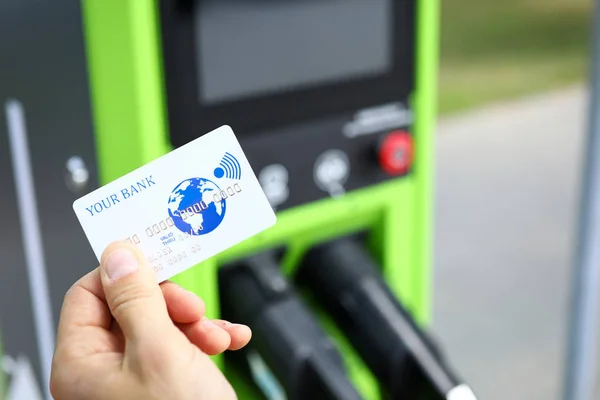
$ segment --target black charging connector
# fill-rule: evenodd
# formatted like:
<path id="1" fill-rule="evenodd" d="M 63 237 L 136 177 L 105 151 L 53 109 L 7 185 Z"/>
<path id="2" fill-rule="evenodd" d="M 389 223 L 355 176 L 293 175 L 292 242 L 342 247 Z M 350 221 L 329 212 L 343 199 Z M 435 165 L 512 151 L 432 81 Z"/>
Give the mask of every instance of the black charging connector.
<path id="1" fill-rule="evenodd" d="M 469 387 L 457 379 L 435 348 L 431 340 L 417 325 L 395 296 L 382 278 L 376 265 L 360 241 L 354 238 L 343 238 L 314 247 L 305 256 L 297 276 L 298 283 L 307 286 L 324 309 L 329 313 L 376 376 L 389 397 L 396 400 L 476 400 L 475 396 Z"/>
<path id="2" fill-rule="evenodd" d="M 249 348 L 256 350 L 284 388 L 288 399 L 293 400 L 317 399 L 346 400 L 357 400 L 362 398 L 351 383 L 346 374 L 342 359 L 333 344 L 319 326 L 313 316 L 287 280 L 282 275 L 275 257 L 268 253 L 261 253 L 222 268 L 220 272 L 221 307 L 225 318 L 249 325 L 254 333 Z"/>

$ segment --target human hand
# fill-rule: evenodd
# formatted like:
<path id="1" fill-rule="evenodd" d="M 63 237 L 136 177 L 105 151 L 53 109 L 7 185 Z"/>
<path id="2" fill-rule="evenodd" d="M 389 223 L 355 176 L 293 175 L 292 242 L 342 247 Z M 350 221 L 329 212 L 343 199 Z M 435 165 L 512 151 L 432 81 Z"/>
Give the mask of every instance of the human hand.
<path id="1" fill-rule="evenodd" d="M 59 323 L 50 384 L 51 393 L 56 400 L 86 399 L 97 400 L 141 399 L 222 400 L 236 399 L 236 395 L 228 381 L 208 356 L 244 347 L 250 341 L 251 333 L 249 327 L 218 320 L 210 321 L 204 317 L 205 306 L 201 299 L 171 282 L 157 283 L 154 271 L 149 267 L 140 251 L 133 246 L 123 243 L 113 243 L 105 250 L 99 267 L 74 284 L 65 296 Z"/>

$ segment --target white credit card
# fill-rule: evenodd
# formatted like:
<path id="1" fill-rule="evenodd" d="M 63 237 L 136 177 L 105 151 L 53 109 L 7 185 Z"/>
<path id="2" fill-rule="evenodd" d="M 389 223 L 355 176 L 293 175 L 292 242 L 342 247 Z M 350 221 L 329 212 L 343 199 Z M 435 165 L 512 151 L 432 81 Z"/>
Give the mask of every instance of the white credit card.
<path id="1" fill-rule="evenodd" d="M 175 150 L 82 197 L 74 202 L 73 207 L 78 218 L 98 260 L 107 246 L 114 241 L 130 241 L 140 248 L 156 271 L 159 283 L 274 225 L 276 217 L 232 129 L 228 126 L 223 126 Z"/>

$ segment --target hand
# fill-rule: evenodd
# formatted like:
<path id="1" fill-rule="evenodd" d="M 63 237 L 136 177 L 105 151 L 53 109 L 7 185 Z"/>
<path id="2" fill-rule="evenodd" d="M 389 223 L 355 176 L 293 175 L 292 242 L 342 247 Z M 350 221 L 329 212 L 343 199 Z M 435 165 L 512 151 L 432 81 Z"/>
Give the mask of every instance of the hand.
<path id="1" fill-rule="evenodd" d="M 114 243 L 107 248 L 102 257 L 100 267 L 84 277 L 70 288 L 65 297 L 59 323 L 50 384 L 51 393 L 56 400 L 84 399 L 101 400 L 137 399 L 216 400 L 237 399 L 230 384 L 208 356 L 241 348 L 249 342 L 252 333 L 248 327 L 219 320 L 210 321 L 204 317 L 205 306 L 201 299 L 171 282 L 158 285 L 154 272 L 147 264 L 143 255 L 133 246 L 122 243 Z"/>

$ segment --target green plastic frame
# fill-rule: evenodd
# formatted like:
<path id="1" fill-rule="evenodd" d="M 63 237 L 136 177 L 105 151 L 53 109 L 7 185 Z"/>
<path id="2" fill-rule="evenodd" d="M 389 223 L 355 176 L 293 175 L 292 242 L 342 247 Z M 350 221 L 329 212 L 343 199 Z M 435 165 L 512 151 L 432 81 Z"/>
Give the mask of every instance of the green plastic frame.
<path id="1" fill-rule="evenodd" d="M 410 176 L 350 193 L 341 198 L 323 200 L 279 213 L 277 223 L 274 227 L 179 275 L 174 280 L 205 299 L 208 317 L 219 317 L 219 304 L 217 270 L 222 263 L 266 248 L 285 245 L 286 251 L 282 266 L 286 274 L 292 273 L 300 257 L 313 243 L 359 231 L 368 231 L 372 252 L 382 265 L 384 277 L 394 292 L 411 311 L 419 323 L 428 324 L 430 312 L 430 273 L 432 236 L 431 232 L 434 132 L 437 78 L 439 0 L 419 0 L 417 5 L 416 88 L 412 100 L 414 113 L 415 163 Z M 166 121 L 157 0 L 82 0 L 97 155 L 101 183 L 105 184 L 170 151 Z M 371 374 L 326 316 L 321 316 L 322 322 L 342 349 L 351 377 L 365 397 L 374 399 L 379 397 L 379 389 Z M 226 372 L 244 399 L 254 397 L 233 372 Z M 224 369 L 222 357 L 216 356 L 214 361 Z"/>

